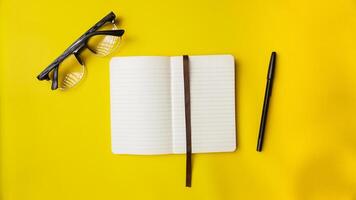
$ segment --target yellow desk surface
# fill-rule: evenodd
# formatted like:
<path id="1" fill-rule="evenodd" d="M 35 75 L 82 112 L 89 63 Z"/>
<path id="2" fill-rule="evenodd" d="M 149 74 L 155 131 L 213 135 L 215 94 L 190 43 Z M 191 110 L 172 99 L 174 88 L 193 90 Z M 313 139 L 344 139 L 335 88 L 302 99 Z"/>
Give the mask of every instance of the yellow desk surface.
<path id="1" fill-rule="evenodd" d="M 0 0 L 0 159 L 0 200 L 53 200 L 182 199 L 223 200 L 274 199 L 292 200 L 325 199 L 356 199 L 356 0 L 329 1 L 289 0 L 252 1 L 234 0 L 217 0 L 143 1 L 128 0 L 90 1 Z M 36 80 L 37 74 L 65 49 L 70 43 L 111 10 L 118 14 L 121 27 L 126 30 L 121 47 L 113 56 L 140 55 L 233 54 L 237 62 L 236 85 L 237 138 L 238 142 L 237 152 L 194 155 L 192 188 L 185 188 L 185 155 L 141 156 L 112 155 L 110 144 L 109 57 L 103 58 L 92 56 L 86 61 L 88 72 L 84 81 L 76 88 L 68 92 L 50 91 L 50 84 Z M 264 151 L 260 153 L 255 152 L 265 86 L 268 61 L 272 50 L 278 51 L 278 61 L 266 132 Z"/>

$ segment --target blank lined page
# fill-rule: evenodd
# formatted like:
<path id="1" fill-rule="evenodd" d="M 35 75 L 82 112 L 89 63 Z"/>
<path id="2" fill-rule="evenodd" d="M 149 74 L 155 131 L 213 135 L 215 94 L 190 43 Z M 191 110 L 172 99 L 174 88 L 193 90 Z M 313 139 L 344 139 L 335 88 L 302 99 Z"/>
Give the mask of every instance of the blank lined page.
<path id="1" fill-rule="evenodd" d="M 171 113 L 170 61 L 170 57 L 156 57 L 119 57 L 111 59 L 110 68 L 111 117 L 112 151 L 119 154 L 161 154 L 172 153 Z"/>
<path id="2" fill-rule="evenodd" d="M 235 109 L 235 68 L 233 55 L 213 55 L 211 56 L 189 56 L 191 93 L 191 118 L 192 140 L 192 153 L 215 152 L 225 152 L 234 151 L 236 147 Z M 175 153 L 186 153 L 185 138 L 184 95 L 182 60 L 182 55 L 175 57 L 171 57 L 171 72 L 172 108 L 173 148 Z"/>

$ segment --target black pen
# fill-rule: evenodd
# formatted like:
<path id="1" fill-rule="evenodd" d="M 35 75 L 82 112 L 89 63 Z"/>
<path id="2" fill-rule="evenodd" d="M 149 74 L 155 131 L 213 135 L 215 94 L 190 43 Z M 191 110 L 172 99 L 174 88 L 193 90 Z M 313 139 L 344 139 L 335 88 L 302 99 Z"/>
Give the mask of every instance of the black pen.
<path id="1" fill-rule="evenodd" d="M 261 152 L 262 151 L 262 147 L 264 135 L 266 124 L 268 109 L 269 105 L 269 101 L 271 94 L 272 90 L 273 80 L 275 68 L 276 56 L 276 52 L 272 52 L 270 59 L 269 67 L 268 71 L 266 88 L 265 93 L 264 101 L 261 119 L 259 133 L 257 147 L 257 151 Z"/>

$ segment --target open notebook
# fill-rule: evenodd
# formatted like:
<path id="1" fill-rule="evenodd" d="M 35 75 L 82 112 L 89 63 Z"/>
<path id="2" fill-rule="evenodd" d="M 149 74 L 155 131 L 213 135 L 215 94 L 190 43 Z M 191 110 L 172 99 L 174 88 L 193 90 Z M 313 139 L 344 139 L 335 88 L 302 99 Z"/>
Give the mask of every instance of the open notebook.
<path id="1" fill-rule="evenodd" d="M 131 57 L 116 57 L 111 60 L 110 67 L 111 119 L 112 151 L 118 154 L 159 154 L 186 153 L 186 141 L 183 70 L 183 56 L 133 56 Z M 192 153 L 214 152 L 225 152 L 234 151 L 236 147 L 235 118 L 235 69 L 233 55 L 210 55 L 208 56 L 189 56 L 190 70 L 191 116 Z"/>

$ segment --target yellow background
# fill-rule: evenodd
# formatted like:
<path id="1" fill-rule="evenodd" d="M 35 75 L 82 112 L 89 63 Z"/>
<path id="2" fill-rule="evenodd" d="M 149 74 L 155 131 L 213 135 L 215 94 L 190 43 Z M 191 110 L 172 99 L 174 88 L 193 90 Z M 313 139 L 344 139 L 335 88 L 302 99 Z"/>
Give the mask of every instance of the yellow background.
<path id="1" fill-rule="evenodd" d="M 126 0 L 94 1 L 0 0 L 0 132 L 0 188 L 0 200 L 24 200 L 159 199 L 202 199 L 206 200 L 253 199 L 356 199 L 356 0 L 317 1 L 303 0 L 255 0 L 197 0 L 164 1 L 154 0 L 144 1 Z M 194 156 L 192 188 L 185 188 L 185 155 L 143 156 L 112 155 L 110 145 L 109 63 L 110 57 L 102 58 L 91 56 L 86 60 L 88 72 L 84 82 L 70 92 L 50 91 L 50 83 L 37 81 L 36 76 L 75 39 L 111 10 L 118 15 L 121 27 L 126 30 L 121 47 L 113 56 L 141 55 L 221 54 L 226 53 L 233 54 L 237 63 L 236 81 L 237 151 L 233 153 L 201 154 Z M 272 49 L 278 52 L 278 60 L 263 153 L 255 152 L 265 86 L 268 61 Z"/>

